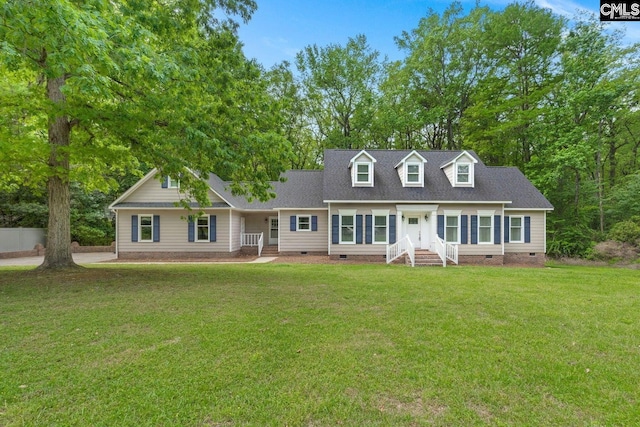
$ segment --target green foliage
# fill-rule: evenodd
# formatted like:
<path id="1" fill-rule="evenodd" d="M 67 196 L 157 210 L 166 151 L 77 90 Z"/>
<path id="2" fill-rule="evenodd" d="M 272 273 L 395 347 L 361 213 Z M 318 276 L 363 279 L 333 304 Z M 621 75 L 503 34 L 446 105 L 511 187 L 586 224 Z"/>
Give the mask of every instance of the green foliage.
<path id="1" fill-rule="evenodd" d="M 548 221 L 547 240 L 547 254 L 552 257 L 558 258 L 567 257 L 584 257 L 589 253 L 594 244 L 594 234 L 593 230 L 583 223 L 572 223 L 563 219 L 555 219 L 551 216 Z"/>
<path id="2" fill-rule="evenodd" d="M 628 220 L 620 221 L 612 226 L 608 234 L 608 238 L 615 241 L 623 243 L 627 243 L 640 248 L 640 217 L 636 216 Z"/>

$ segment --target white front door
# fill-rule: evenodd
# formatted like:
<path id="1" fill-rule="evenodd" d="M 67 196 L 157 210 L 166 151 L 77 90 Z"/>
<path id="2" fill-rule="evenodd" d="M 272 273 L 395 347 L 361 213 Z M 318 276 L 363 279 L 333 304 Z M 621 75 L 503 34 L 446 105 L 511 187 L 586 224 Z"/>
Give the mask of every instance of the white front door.
<path id="1" fill-rule="evenodd" d="M 277 245 L 278 243 L 278 217 L 269 217 L 269 235 L 268 244 L 271 245 Z"/>
<path id="2" fill-rule="evenodd" d="M 409 237 L 412 243 L 415 248 L 421 248 L 421 217 L 418 215 L 406 215 L 406 233 Z"/>

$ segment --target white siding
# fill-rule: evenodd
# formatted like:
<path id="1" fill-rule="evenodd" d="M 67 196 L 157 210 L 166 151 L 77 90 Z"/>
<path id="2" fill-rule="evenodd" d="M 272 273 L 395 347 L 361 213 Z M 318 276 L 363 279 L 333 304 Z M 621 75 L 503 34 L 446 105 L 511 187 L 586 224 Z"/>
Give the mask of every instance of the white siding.
<path id="1" fill-rule="evenodd" d="M 331 243 L 331 255 L 386 255 L 386 244 L 365 244 L 365 230 L 362 231 L 363 239 L 363 244 L 335 244 Z M 396 215 L 396 204 L 380 204 L 365 206 L 353 204 L 331 204 L 331 210 L 328 219 L 328 230 L 329 242 L 331 242 L 331 221 L 332 215 L 339 215 L 339 210 L 344 209 L 356 209 L 356 215 L 363 215 L 363 228 L 366 228 L 364 215 L 372 215 L 372 209 L 379 210 L 389 210 L 389 215 Z M 400 230 L 396 229 L 396 240 L 398 239 Z"/>
<path id="2" fill-rule="evenodd" d="M 452 186 L 456 185 L 455 184 L 454 167 L 454 163 L 447 165 L 443 170 Z"/>
<path id="3" fill-rule="evenodd" d="M 505 243 L 505 253 L 542 253 L 546 252 L 545 243 L 545 236 L 546 232 L 545 227 L 545 212 L 535 211 L 509 211 L 505 211 L 505 215 L 510 216 L 529 216 L 531 219 L 531 226 L 530 230 L 531 234 L 531 243 Z M 524 223 L 523 225 L 523 234 L 524 232 Z"/>
<path id="4" fill-rule="evenodd" d="M 233 252 L 237 251 L 241 249 L 241 235 L 240 237 L 241 229 L 241 218 L 242 214 L 238 212 L 234 211 L 230 211 L 231 225 L 229 238 L 231 239 L 231 251 Z"/>
<path id="5" fill-rule="evenodd" d="M 120 202 L 176 202 L 185 197 L 185 195 L 180 193 L 178 188 L 162 188 L 162 182 L 153 177 L 145 182 L 130 195 Z M 209 199 L 211 203 L 222 202 L 222 199 L 210 191 L 209 194 Z"/>
<path id="6" fill-rule="evenodd" d="M 459 244 L 459 255 L 502 255 L 503 247 L 502 243 L 500 244 L 491 243 L 471 244 L 471 215 L 478 215 L 478 211 L 495 210 L 494 215 L 501 215 L 501 242 L 505 238 L 502 229 L 504 221 L 502 217 L 502 205 L 495 204 L 469 205 L 443 205 L 441 204 L 438 211 L 438 215 L 443 215 L 445 210 L 457 210 L 461 211 L 461 215 L 467 215 L 467 244 Z M 495 231 L 492 228 L 492 238 Z"/>
<path id="7" fill-rule="evenodd" d="M 189 213 L 183 209 L 154 211 L 155 210 L 119 210 L 117 230 L 119 252 L 229 252 L 229 234 L 228 230 L 229 210 L 206 210 L 206 215 L 216 215 L 216 242 L 188 242 L 188 224 L 185 218 Z M 132 242 L 131 235 L 131 223 L 132 215 L 140 215 L 143 214 L 160 215 L 160 242 Z"/>
<path id="8" fill-rule="evenodd" d="M 280 252 L 301 252 L 305 251 L 312 252 L 327 252 L 327 234 L 329 233 L 327 211 L 325 210 L 302 211 L 290 210 L 282 210 L 280 214 Z M 290 217 L 299 215 L 317 216 L 317 223 L 318 227 L 317 231 L 290 231 Z"/>

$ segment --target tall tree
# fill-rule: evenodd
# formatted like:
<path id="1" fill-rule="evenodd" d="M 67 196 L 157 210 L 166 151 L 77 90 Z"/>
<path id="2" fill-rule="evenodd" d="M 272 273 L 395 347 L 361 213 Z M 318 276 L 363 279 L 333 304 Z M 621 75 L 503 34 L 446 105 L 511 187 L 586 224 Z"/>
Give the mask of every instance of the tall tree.
<path id="1" fill-rule="evenodd" d="M 70 248 L 70 183 L 77 180 L 100 187 L 110 184 L 103 177 L 106 171 L 135 169 L 139 161 L 159 168 L 162 174 L 182 175 L 181 184 L 187 195 L 206 205 L 206 185 L 185 172 L 188 167 L 205 176 L 215 170 L 234 182 L 233 189 L 237 192 L 262 198 L 269 197 L 268 180 L 278 175 L 287 163 L 289 145 L 270 126 L 273 113 L 258 67 L 244 59 L 234 32 L 235 22 L 216 18 L 222 13 L 248 19 L 255 7 L 253 0 L 177 0 L 169 3 L 161 2 L 97 0 L 5 0 L 0 5 L 0 59 L 12 85 L 2 85 L 0 105 L 11 102 L 11 117 L 1 119 L 10 125 L 10 130 L 3 132 L 2 149 L 12 147 L 0 159 L 12 166 L 1 171 L 5 182 L 25 181 L 35 185 L 47 181 L 49 213 L 47 253 L 41 268 L 56 268 L 74 266 Z"/>
<path id="2" fill-rule="evenodd" d="M 326 147 L 351 148 L 362 148 L 368 144 L 368 132 L 374 113 L 376 93 L 382 69 L 378 52 L 369 47 L 365 35 L 359 35 L 354 38 L 350 38 L 345 46 L 333 44 L 326 47 L 308 46 L 298 53 L 296 60 L 296 66 L 300 74 L 303 87 L 310 106 L 309 114 L 314 118 L 314 126 L 320 134 Z"/>

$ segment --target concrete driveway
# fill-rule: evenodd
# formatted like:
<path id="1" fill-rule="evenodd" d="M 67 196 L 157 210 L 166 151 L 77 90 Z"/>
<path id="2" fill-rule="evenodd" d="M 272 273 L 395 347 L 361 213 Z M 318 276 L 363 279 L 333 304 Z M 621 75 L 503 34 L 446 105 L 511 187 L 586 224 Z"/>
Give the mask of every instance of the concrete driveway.
<path id="1" fill-rule="evenodd" d="M 113 253 L 74 253 L 73 256 L 74 261 L 79 264 L 90 264 L 114 260 L 117 256 Z M 0 259 L 0 266 L 37 266 L 43 263 L 44 256 L 36 256 L 32 257 L 14 258 L 4 259 Z"/>

